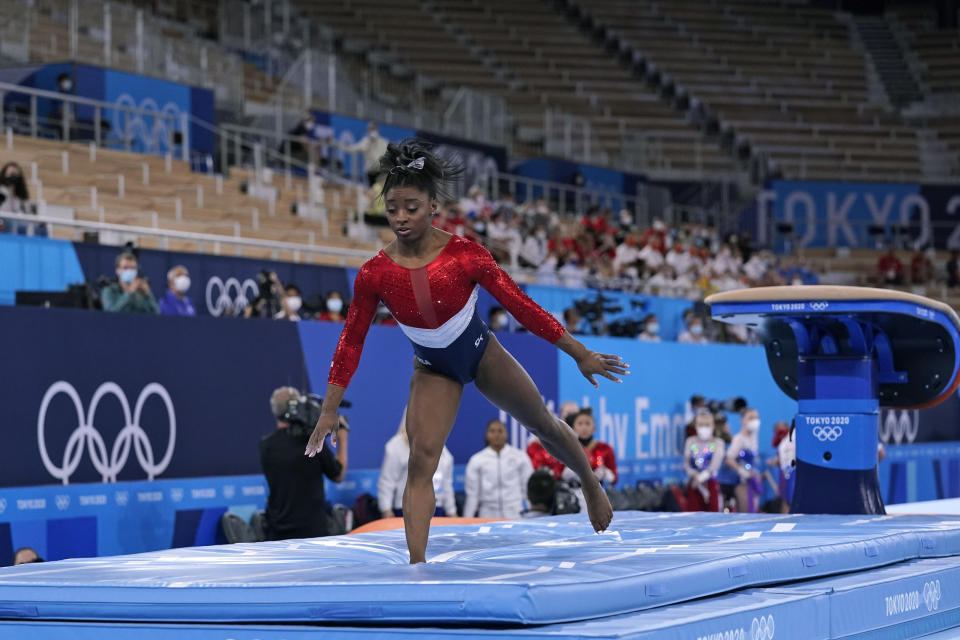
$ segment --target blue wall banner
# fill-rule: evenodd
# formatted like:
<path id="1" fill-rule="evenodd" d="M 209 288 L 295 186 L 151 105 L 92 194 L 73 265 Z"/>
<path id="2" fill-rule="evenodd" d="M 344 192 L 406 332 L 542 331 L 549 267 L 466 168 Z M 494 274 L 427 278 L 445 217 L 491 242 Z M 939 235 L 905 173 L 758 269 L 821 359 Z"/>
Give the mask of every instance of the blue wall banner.
<path id="1" fill-rule="evenodd" d="M 5 486 L 260 473 L 258 441 L 276 427 L 268 405 L 272 390 L 282 385 L 307 386 L 306 370 L 296 328 L 292 323 L 258 320 L 167 317 L 101 313 L 77 310 L 0 307 L 0 353 L 4 353 L 0 424 L 5 425 L 5 446 L 0 449 L 0 467 Z"/>
<path id="2" fill-rule="evenodd" d="M 813 247 L 875 248 L 879 239 L 870 235 L 871 225 L 884 231 L 879 240 L 888 241 L 899 235 L 911 245 L 922 246 L 933 243 L 938 248 L 960 248 L 960 186 L 880 183 L 841 183 L 776 180 L 768 183 L 767 188 L 757 196 L 757 214 L 760 218 L 761 242 L 770 242 L 776 231 L 765 222 L 789 222 L 795 225 L 793 248 Z M 778 251 L 785 251 L 784 239 L 776 233 Z"/>
<path id="3" fill-rule="evenodd" d="M 16 290 L 41 291 L 64 291 L 68 285 L 84 281 L 84 275 L 72 243 L 62 240 L 4 234 L 0 234 L 0 305 L 14 305 Z"/>

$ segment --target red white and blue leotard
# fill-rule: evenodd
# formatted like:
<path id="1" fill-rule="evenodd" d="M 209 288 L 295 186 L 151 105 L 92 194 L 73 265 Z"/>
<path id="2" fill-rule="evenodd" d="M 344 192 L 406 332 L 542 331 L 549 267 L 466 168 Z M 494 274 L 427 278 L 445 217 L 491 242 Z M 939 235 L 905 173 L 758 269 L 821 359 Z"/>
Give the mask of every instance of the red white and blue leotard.
<path id="1" fill-rule="evenodd" d="M 409 269 L 398 265 L 381 251 L 361 267 L 355 279 L 353 299 L 334 356 L 328 380 L 330 384 L 347 387 L 358 365 L 365 338 L 379 302 L 383 302 L 413 344 L 415 353 L 422 365 L 465 383 L 471 380 L 488 341 L 488 331 L 476 311 L 479 286 L 485 287 L 527 330 L 555 344 L 564 333 L 564 328 L 556 319 L 530 299 L 500 267 L 484 247 L 458 236 L 452 236 L 437 258 L 423 268 Z"/>

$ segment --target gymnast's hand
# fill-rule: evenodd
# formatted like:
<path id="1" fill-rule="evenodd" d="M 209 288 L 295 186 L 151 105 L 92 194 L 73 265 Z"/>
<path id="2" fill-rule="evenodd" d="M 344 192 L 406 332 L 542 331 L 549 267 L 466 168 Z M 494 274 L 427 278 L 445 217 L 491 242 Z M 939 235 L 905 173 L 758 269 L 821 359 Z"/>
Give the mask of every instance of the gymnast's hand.
<path id="1" fill-rule="evenodd" d="M 578 367 L 586 379 L 595 387 L 599 386 L 594 376 L 599 375 L 617 383 L 623 383 L 616 375 L 629 375 L 629 365 L 618 356 L 610 354 L 603 354 L 593 351 L 587 351 L 584 355 L 576 360 Z"/>
<path id="2" fill-rule="evenodd" d="M 339 428 L 339 421 L 338 416 L 322 414 L 319 419 L 306 447 L 305 456 L 313 457 L 322 450 L 325 438 L 328 434 L 332 434 L 332 440 L 335 445 L 336 443 L 337 432 Z"/>

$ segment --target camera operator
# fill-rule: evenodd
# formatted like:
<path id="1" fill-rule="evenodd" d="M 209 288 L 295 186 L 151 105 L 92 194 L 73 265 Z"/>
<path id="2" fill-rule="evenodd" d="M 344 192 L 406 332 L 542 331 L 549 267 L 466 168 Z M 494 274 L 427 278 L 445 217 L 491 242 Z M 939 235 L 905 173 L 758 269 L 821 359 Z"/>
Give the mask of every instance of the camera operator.
<path id="1" fill-rule="evenodd" d="M 261 464 L 269 487 L 265 523 L 267 540 L 319 537 L 328 534 L 324 476 L 335 482 L 342 480 L 347 464 L 348 427 L 342 416 L 337 434 L 336 456 L 332 453 L 329 441 L 315 458 L 304 456 L 304 451 L 320 410 L 320 403 L 311 397 L 303 397 L 294 387 L 280 387 L 273 392 L 270 399 L 271 409 L 276 419 L 277 430 L 260 441 Z"/>
<path id="2" fill-rule="evenodd" d="M 262 270 L 258 273 L 257 280 L 259 290 L 257 297 L 250 301 L 248 305 L 244 310 L 244 317 L 272 318 L 284 311 L 282 301 L 286 294 L 277 274 L 267 270 Z"/>

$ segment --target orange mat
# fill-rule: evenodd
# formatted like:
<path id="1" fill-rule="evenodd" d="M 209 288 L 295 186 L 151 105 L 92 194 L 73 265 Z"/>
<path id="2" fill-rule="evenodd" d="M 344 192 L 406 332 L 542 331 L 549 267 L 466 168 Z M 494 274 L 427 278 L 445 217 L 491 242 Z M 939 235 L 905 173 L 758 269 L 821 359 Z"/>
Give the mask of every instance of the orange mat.
<path id="1" fill-rule="evenodd" d="M 402 529 L 404 528 L 403 519 L 399 517 L 395 517 L 376 520 L 354 529 L 348 533 L 353 534 Z M 450 525 L 475 524 L 501 521 L 504 519 L 474 518 L 452 517 L 435 517 L 431 519 L 431 527 Z"/>

